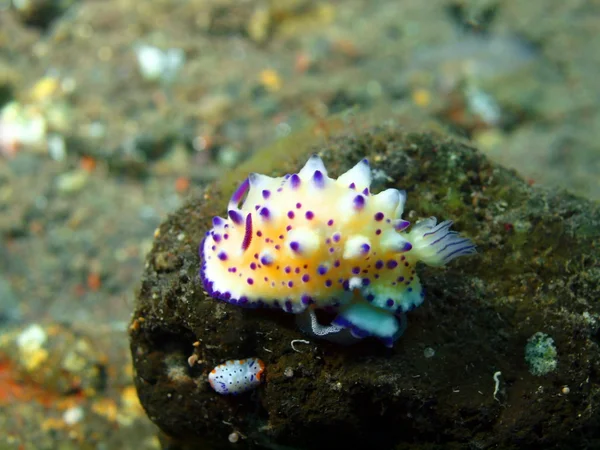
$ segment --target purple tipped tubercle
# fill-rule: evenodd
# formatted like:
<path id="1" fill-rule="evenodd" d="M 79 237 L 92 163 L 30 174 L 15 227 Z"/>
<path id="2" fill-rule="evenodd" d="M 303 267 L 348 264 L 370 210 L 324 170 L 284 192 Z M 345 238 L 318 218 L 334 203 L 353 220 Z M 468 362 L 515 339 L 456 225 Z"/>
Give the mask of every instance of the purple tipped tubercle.
<path id="1" fill-rule="evenodd" d="M 365 200 L 364 196 L 360 195 L 356 195 L 358 196 L 354 197 L 353 202 L 354 208 L 358 210 L 362 209 L 365 205 Z"/>
<path id="2" fill-rule="evenodd" d="M 238 212 L 234 210 L 229 210 L 228 213 L 229 218 L 234 222 L 234 223 L 239 225 L 243 223 L 243 216 Z"/>
<path id="3" fill-rule="evenodd" d="M 313 175 L 313 181 L 316 186 L 320 188 L 324 187 L 324 178 L 323 174 L 320 170 L 316 170 Z"/>
<path id="4" fill-rule="evenodd" d="M 290 178 L 290 183 L 292 188 L 295 189 L 299 187 L 301 183 L 301 180 L 298 174 L 293 174 Z"/>
<path id="5" fill-rule="evenodd" d="M 233 194 L 230 200 L 230 205 L 233 204 L 238 205 L 244 196 L 248 191 L 250 186 L 250 183 L 249 178 L 246 178 L 240 185 Z"/>

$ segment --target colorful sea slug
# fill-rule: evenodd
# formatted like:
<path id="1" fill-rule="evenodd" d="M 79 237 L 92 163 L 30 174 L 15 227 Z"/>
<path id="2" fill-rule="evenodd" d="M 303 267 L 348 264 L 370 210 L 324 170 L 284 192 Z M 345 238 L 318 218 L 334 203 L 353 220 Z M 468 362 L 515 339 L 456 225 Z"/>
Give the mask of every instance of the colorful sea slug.
<path id="1" fill-rule="evenodd" d="M 450 229 L 451 221 L 438 222 L 434 217 L 419 221 L 407 232 L 410 223 L 402 218 L 406 196 L 404 191 L 388 189 L 374 195 L 370 191 L 372 176 L 368 161 L 364 159 L 336 179 L 330 178 L 320 157 L 313 155 L 298 173 L 275 178 L 254 173 L 242 182 L 229 201 L 227 218 L 215 217 L 200 247 L 201 266 L 200 275 L 208 295 L 231 304 L 248 307 L 270 306 L 301 315 L 311 334 L 339 341 L 339 335 L 349 335 L 357 339 L 373 335 L 390 347 L 403 331 L 404 313 L 423 303 L 424 293 L 415 269 L 418 260 L 432 266 L 442 266 L 457 257 L 475 253 L 475 244 Z M 331 325 L 320 325 L 313 308 L 327 309 L 337 314 Z"/>
<path id="2" fill-rule="evenodd" d="M 257 358 L 250 358 L 239 360 L 229 360 L 217 366 L 209 373 L 208 380 L 212 388 L 220 394 L 226 395 L 230 394 L 235 395 L 251 390 L 259 386 L 262 380 L 262 375 L 265 369 L 265 365 L 263 361 Z"/>

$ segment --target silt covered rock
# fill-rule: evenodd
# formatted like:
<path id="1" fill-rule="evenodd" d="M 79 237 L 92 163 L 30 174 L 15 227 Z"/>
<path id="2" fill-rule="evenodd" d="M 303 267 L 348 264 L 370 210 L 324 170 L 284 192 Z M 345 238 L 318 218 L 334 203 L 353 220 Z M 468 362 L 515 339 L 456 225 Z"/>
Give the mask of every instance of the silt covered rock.
<path id="1" fill-rule="evenodd" d="M 130 332 L 137 390 L 149 417 L 169 436 L 170 448 L 230 448 L 234 440 L 238 448 L 385 448 L 534 448 L 580 444 L 600 445 L 599 416 L 594 407 L 599 400 L 600 355 L 598 346 L 600 281 L 599 259 L 600 215 L 597 205 L 565 193 L 531 187 L 510 171 L 493 165 L 475 149 L 451 139 L 424 133 L 407 133 L 390 125 L 352 136 L 343 135 L 318 148 L 261 153 L 231 176 L 212 186 L 165 221 L 157 231 L 136 302 Z M 214 216 L 224 214 L 230 194 L 250 170 L 277 176 L 297 171 L 315 150 L 323 158 L 331 176 L 336 176 L 367 156 L 374 171 L 374 193 L 387 188 L 406 189 L 408 196 L 404 217 L 412 222 L 431 216 L 455 221 L 454 228 L 475 241 L 479 254 L 455 261 L 445 268 L 417 268 L 427 294 L 424 304 L 408 314 L 408 329 L 391 350 L 370 338 L 348 347 L 306 336 L 297 327 L 293 315 L 279 310 L 241 308 L 206 297 L 198 276 L 200 263 L 197 249 Z M 265 362 L 265 383 L 253 391 L 236 396 L 220 396 L 208 385 L 207 374 L 222 361 L 255 357 Z M 526 346 L 535 333 L 547 335 L 548 348 L 538 348 L 525 356 Z M 532 358 L 548 372 L 531 371 Z"/>

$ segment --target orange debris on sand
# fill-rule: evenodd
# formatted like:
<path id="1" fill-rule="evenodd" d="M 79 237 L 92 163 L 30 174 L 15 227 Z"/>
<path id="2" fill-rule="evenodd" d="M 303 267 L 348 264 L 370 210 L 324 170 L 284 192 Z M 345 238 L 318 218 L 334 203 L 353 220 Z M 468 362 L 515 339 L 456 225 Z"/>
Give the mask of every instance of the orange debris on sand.
<path id="1" fill-rule="evenodd" d="M 91 272 L 93 273 L 88 274 L 87 281 L 87 285 L 90 290 L 94 291 L 98 291 L 101 286 L 101 279 L 99 274 L 97 273 Z"/>
<path id="2" fill-rule="evenodd" d="M 93 172 L 95 170 L 97 163 L 97 161 L 93 158 L 89 156 L 83 156 L 80 161 L 80 165 L 82 169 L 89 173 Z"/>
<path id="3" fill-rule="evenodd" d="M 175 181 L 175 189 L 179 194 L 183 194 L 188 191 L 190 184 L 190 179 L 184 176 L 179 176 Z"/>

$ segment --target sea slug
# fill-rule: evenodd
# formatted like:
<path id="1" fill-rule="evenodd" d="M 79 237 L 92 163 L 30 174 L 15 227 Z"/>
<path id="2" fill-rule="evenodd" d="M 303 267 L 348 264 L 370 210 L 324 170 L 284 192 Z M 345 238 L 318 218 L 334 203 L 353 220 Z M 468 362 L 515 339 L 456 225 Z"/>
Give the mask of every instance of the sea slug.
<path id="1" fill-rule="evenodd" d="M 434 216 L 418 222 L 407 232 L 410 223 L 402 218 L 406 196 L 404 191 L 388 189 L 376 194 L 370 192 L 372 173 L 366 158 L 336 179 L 330 178 L 320 157 L 314 154 L 298 173 L 275 178 L 254 173 L 242 182 L 229 201 L 226 218 L 215 217 L 199 248 L 201 262 L 200 277 L 208 295 L 231 304 L 247 307 L 275 306 L 291 313 L 301 313 L 313 334 L 339 341 L 339 333 L 346 333 L 358 339 L 373 335 L 391 347 L 403 331 L 404 313 L 420 305 L 424 298 L 424 292 L 415 269 L 418 260 L 433 266 L 441 266 L 458 257 L 475 253 L 475 244 L 450 229 L 451 221 L 438 222 Z M 337 314 L 330 325 L 320 325 L 316 319 L 314 308 L 326 309 Z"/>
<path id="2" fill-rule="evenodd" d="M 208 380 L 212 388 L 218 393 L 224 395 L 236 395 L 253 389 L 260 385 L 265 368 L 265 364 L 262 360 L 255 358 L 249 358 L 240 360 L 229 360 L 217 366 L 209 373 Z"/>

